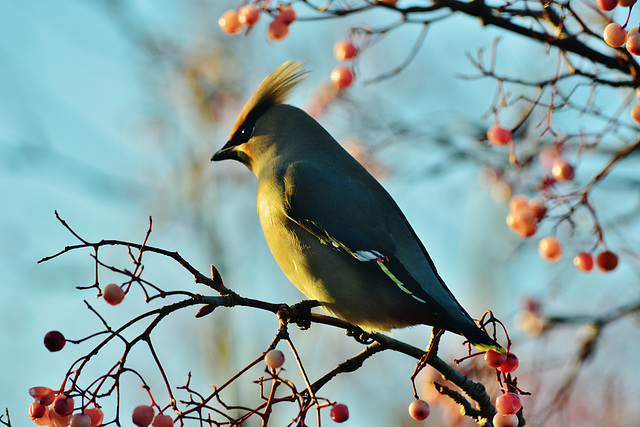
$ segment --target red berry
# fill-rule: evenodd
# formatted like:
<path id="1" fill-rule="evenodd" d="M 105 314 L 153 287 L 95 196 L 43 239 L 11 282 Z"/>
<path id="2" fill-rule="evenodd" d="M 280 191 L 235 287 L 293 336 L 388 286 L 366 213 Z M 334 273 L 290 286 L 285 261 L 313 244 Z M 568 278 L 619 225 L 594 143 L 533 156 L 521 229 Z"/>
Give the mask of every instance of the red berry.
<path id="1" fill-rule="evenodd" d="M 553 166 L 551 172 L 556 181 L 561 182 L 565 181 L 572 180 L 574 176 L 574 168 L 570 163 L 563 159 L 558 159 Z"/>
<path id="2" fill-rule="evenodd" d="M 242 25 L 239 21 L 238 13 L 234 10 L 228 10 L 220 16 L 218 23 L 223 32 L 230 34 L 239 34 L 242 30 Z"/>
<path id="3" fill-rule="evenodd" d="M 347 405 L 340 403 L 338 403 L 333 405 L 330 411 L 330 415 L 332 420 L 337 423 L 341 423 L 347 421 L 349 417 L 349 411 Z"/>
<path id="4" fill-rule="evenodd" d="M 518 412 L 522 406 L 519 395 L 514 393 L 508 392 L 497 397 L 495 406 L 498 413 L 503 414 L 514 414 Z"/>
<path id="5" fill-rule="evenodd" d="M 510 352 L 509 352 L 505 355 L 506 357 L 504 363 L 497 367 L 498 370 L 503 373 L 510 373 L 516 370 L 519 365 L 519 361 L 516 355 Z"/>
<path id="6" fill-rule="evenodd" d="M 104 413 L 101 409 L 96 407 L 91 407 L 93 408 L 88 408 L 83 412 L 91 418 L 91 427 L 96 427 L 102 424 L 102 422 L 104 418 Z"/>
<path id="7" fill-rule="evenodd" d="M 125 297 L 125 293 L 123 289 L 118 285 L 113 283 L 105 286 L 102 293 L 103 297 L 108 304 L 115 306 L 121 303 Z"/>
<path id="8" fill-rule="evenodd" d="M 625 46 L 628 52 L 634 55 L 640 55 L 640 33 L 636 32 L 632 32 L 630 31 L 627 37 Z"/>
<path id="9" fill-rule="evenodd" d="M 420 421 L 426 419 L 430 414 L 430 407 L 428 403 L 423 400 L 419 399 L 411 402 L 408 409 L 410 416 L 416 420 Z"/>
<path id="10" fill-rule="evenodd" d="M 48 405 L 52 403 L 55 398 L 55 393 L 51 388 L 41 386 L 37 386 L 29 389 L 29 393 L 35 400 L 35 401 L 44 405 Z"/>
<path id="11" fill-rule="evenodd" d="M 284 363 L 285 359 L 284 355 L 281 350 L 273 349 L 266 353 L 264 358 L 265 362 L 269 367 L 273 369 L 277 369 L 281 367 Z"/>
<path id="12" fill-rule="evenodd" d="M 254 5 L 249 4 L 241 7 L 238 12 L 238 19 L 239 23 L 248 26 L 246 27 L 251 27 L 259 20 L 260 16 L 260 10 Z"/>
<path id="13" fill-rule="evenodd" d="M 154 419 L 152 423 L 153 427 L 173 427 L 174 423 L 173 418 L 172 420 L 171 416 L 162 414 L 158 414 Z"/>
<path id="14" fill-rule="evenodd" d="M 56 396 L 52 406 L 53 412 L 61 416 L 67 416 L 72 414 L 74 410 L 74 399 L 65 395 L 61 393 Z"/>
<path id="15" fill-rule="evenodd" d="M 498 124 L 493 124 L 488 130 L 487 134 L 487 138 L 491 143 L 495 145 L 500 146 L 504 145 L 508 143 L 512 140 L 512 132 L 507 128 Z"/>
<path id="16" fill-rule="evenodd" d="M 339 89 L 343 89 L 349 87 L 352 83 L 354 79 L 354 75 L 352 71 L 349 67 L 343 66 L 339 66 L 332 71 L 330 77 L 335 87 Z"/>
<path id="17" fill-rule="evenodd" d="M 286 38 L 289 32 L 289 28 L 287 24 L 278 19 L 274 19 L 268 26 L 267 35 L 270 40 L 278 41 Z"/>
<path id="18" fill-rule="evenodd" d="M 563 252 L 562 245 L 557 238 L 553 237 L 548 237 L 543 239 L 539 243 L 539 252 L 542 258 L 550 262 L 557 262 L 562 256 Z"/>
<path id="19" fill-rule="evenodd" d="M 597 257 L 596 261 L 600 269 L 604 272 L 608 272 L 614 270 L 617 266 L 619 261 L 618 256 L 614 253 L 610 251 L 605 251 L 600 253 Z"/>
<path id="20" fill-rule="evenodd" d="M 592 255 L 586 252 L 582 252 L 574 257 L 574 264 L 577 268 L 579 270 L 586 272 L 588 272 L 592 270 L 594 264 Z"/>
<path id="21" fill-rule="evenodd" d="M 596 0 L 596 3 L 598 7 L 602 10 L 607 11 L 613 10 L 617 5 L 617 0 Z"/>
<path id="22" fill-rule="evenodd" d="M 493 427 L 517 427 L 519 422 L 517 415 L 513 414 L 501 414 L 499 413 L 494 416 L 493 421 Z"/>
<path id="23" fill-rule="evenodd" d="M 38 402 L 32 402 L 29 408 L 29 414 L 32 420 L 38 419 L 43 417 L 46 413 L 47 409 L 46 405 L 44 405 Z"/>
<path id="24" fill-rule="evenodd" d="M 340 61 L 353 58 L 356 54 L 358 50 L 352 42 L 348 40 L 340 40 L 335 44 L 334 49 L 334 54 L 336 58 Z"/>
<path id="25" fill-rule="evenodd" d="M 88 415 L 81 413 L 77 413 L 72 416 L 70 424 L 71 427 L 91 427 L 92 420 L 91 419 Z"/>
<path id="26" fill-rule="evenodd" d="M 296 20 L 296 13 L 291 5 L 279 5 L 279 12 L 276 19 L 287 25 L 289 25 Z"/>
<path id="27" fill-rule="evenodd" d="M 487 365 L 493 368 L 496 368 L 504 364 L 508 356 L 491 349 L 486 351 L 485 356 L 485 361 Z"/>
<path id="28" fill-rule="evenodd" d="M 625 29 L 621 25 L 617 23 L 610 23 L 604 28 L 603 38 L 606 44 L 610 46 L 615 48 L 620 47 L 624 45 L 627 37 L 627 33 Z"/>
<path id="29" fill-rule="evenodd" d="M 134 408 L 132 415 L 132 420 L 135 425 L 139 427 L 146 427 L 150 425 L 153 420 L 155 415 L 154 410 L 151 406 L 141 405 Z"/>
<path id="30" fill-rule="evenodd" d="M 51 352 L 56 352 L 62 350 L 66 343 L 66 339 L 62 333 L 58 331 L 50 331 L 45 335 L 44 340 L 44 344 L 47 349 Z"/>

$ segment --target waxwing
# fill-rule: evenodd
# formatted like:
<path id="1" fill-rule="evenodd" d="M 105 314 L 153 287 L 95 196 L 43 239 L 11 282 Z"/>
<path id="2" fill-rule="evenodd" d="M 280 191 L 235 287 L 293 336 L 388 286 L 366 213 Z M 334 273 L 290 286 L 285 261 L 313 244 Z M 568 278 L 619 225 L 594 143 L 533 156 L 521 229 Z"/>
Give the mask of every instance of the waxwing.
<path id="1" fill-rule="evenodd" d="M 229 142 L 212 157 L 212 161 L 234 159 L 246 165 L 257 177 L 257 208 L 259 219 L 272 254 L 290 281 L 310 299 L 318 301 L 325 311 L 369 331 L 382 331 L 419 324 L 426 324 L 462 335 L 478 349 L 505 350 L 484 332 L 457 301 L 437 272 L 434 263 L 396 203 L 376 179 L 349 154 L 339 144 L 323 127 L 301 109 L 284 104 L 286 97 L 304 76 L 299 63 L 286 62 L 264 80 L 242 110 L 231 132 Z"/>

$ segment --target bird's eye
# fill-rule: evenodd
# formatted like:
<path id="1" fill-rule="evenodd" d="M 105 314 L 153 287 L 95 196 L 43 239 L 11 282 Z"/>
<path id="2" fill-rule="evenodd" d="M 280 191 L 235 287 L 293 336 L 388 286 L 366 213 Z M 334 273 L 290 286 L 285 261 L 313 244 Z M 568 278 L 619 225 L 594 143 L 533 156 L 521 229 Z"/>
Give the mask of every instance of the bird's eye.
<path id="1" fill-rule="evenodd" d="M 247 125 L 249 126 L 243 126 L 240 130 L 240 139 L 244 142 L 248 141 L 253 135 L 255 127 L 256 126 Z"/>

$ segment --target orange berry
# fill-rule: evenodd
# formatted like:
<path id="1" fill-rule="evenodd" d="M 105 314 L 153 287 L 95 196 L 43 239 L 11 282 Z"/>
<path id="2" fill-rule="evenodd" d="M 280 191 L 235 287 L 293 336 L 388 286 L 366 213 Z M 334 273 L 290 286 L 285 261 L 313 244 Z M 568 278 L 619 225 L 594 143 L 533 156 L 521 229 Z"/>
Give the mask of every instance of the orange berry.
<path id="1" fill-rule="evenodd" d="M 628 52 L 635 56 L 640 55 L 640 33 L 630 31 L 628 34 L 625 46 Z"/>
<path id="2" fill-rule="evenodd" d="M 598 7 L 602 10 L 607 11 L 613 10 L 617 5 L 617 0 L 596 0 L 596 3 Z"/>
<path id="3" fill-rule="evenodd" d="M 615 48 L 620 47 L 624 45 L 627 37 L 627 33 L 625 29 L 621 25 L 617 23 L 609 23 L 605 28 L 603 35 L 603 38 L 606 44 L 610 46 Z"/>
<path id="4" fill-rule="evenodd" d="M 632 119 L 636 124 L 640 125 L 640 104 L 636 104 L 631 108 L 631 112 L 630 114 Z"/>
<path id="5" fill-rule="evenodd" d="M 238 14 L 235 10 L 228 10 L 220 16 L 218 23 L 223 32 L 230 34 L 239 34 L 242 30 L 242 25 L 239 21 Z"/>
<path id="6" fill-rule="evenodd" d="M 552 262 L 557 262 L 561 258 L 563 254 L 563 250 L 562 245 L 558 239 L 554 237 L 548 237 L 543 239 L 539 243 L 539 253 L 541 257 L 547 261 Z"/>

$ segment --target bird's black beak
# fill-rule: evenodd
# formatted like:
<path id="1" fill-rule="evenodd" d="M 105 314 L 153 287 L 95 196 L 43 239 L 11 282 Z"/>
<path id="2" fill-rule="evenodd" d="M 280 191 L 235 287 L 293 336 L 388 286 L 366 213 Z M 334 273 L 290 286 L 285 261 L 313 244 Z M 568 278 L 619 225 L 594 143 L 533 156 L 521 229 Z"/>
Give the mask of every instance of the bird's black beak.
<path id="1" fill-rule="evenodd" d="M 223 148 L 218 151 L 212 156 L 211 161 L 217 161 L 229 159 L 233 159 L 238 160 L 238 154 L 235 149 L 236 145 L 232 141 L 228 141 Z"/>

